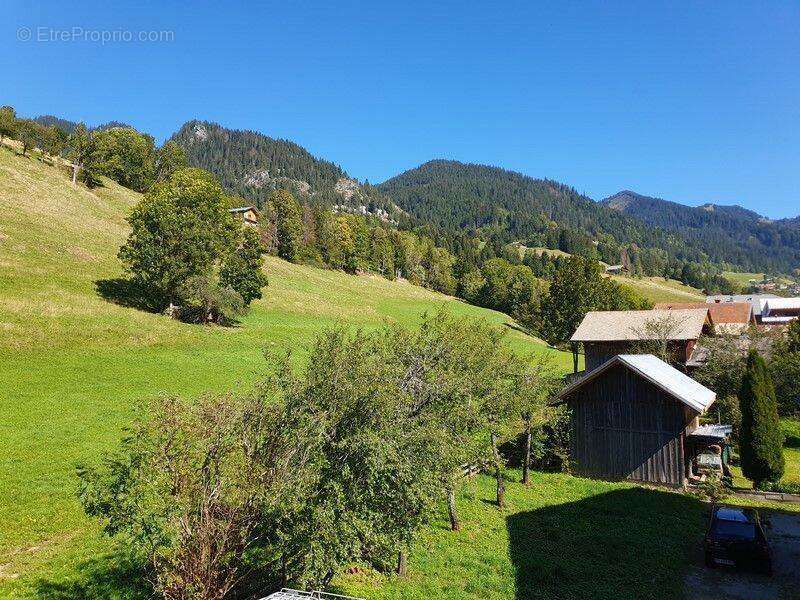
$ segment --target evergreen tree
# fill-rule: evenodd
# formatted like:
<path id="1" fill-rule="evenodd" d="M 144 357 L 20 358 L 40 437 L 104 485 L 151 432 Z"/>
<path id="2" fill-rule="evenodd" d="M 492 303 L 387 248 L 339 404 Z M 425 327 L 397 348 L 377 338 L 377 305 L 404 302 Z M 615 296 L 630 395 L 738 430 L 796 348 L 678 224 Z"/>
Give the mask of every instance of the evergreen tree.
<path id="1" fill-rule="evenodd" d="M 302 213 L 300 205 L 290 192 L 282 189 L 272 193 L 269 201 L 275 214 L 276 224 L 277 250 L 280 257 L 291 262 L 297 262 L 301 252 L 302 238 Z"/>
<path id="2" fill-rule="evenodd" d="M 771 377 L 764 361 L 754 348 L 748 356 L 746 369 L 739 396 L 742 419 L 740 438 L 740 454 L 743 474 L 753 481 L 756 489 L 762 488 L 766 482 L 778 481 L 783 475 L 785 464 L 782 447 L 783 437 L 778 416 L 775 392 Z"/>

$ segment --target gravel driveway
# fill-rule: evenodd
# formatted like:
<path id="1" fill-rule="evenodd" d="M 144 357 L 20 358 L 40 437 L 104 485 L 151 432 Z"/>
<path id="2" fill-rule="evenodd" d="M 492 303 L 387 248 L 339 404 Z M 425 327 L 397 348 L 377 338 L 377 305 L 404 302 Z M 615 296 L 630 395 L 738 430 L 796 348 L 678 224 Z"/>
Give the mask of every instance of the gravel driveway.
<path id="1" fill-rule="evenodd" d="M 769 523 L 766 533 L 773 551 L 773 576 L 769 577 L 719 568 L 711 569 L 704 566 L 702 548 L 701 544 L 693 567 L 685 578 L 686 597 L 691 599 L 706 600 L 728 599 L 733 600 L 789 599 L 794 600 L 800 599 L 800 515 L 782 514 L 760 510 L 761 518 Z"/>

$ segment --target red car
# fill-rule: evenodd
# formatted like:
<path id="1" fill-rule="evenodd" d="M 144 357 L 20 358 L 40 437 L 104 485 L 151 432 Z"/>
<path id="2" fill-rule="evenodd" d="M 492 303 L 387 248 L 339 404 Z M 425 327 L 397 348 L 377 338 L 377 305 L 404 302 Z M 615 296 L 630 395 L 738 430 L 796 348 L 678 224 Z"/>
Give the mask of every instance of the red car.
<path id="1" fill-rule="evenodd" d="M 755 571 L 770 575 L 772 570 L 771 552 L 757 511 L 750 509 L 715 507 L 712 512 L 710 523 L 705 539 L 705 562 L 708 567 L 727 566 Z"/>

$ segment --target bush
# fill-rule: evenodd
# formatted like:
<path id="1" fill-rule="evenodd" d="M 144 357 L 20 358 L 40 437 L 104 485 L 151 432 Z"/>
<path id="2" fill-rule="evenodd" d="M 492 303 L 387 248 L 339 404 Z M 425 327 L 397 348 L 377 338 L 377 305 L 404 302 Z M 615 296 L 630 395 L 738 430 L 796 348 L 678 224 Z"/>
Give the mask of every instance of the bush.
<path id="1" fill-rule="evenodd" d="M 235 322 L 237 318 L 245 314 L 245 304 L 240 294 L 227 287 L 222 287 L 209 277 L 198 276 L 189 279 L 179 290 L 179 295 L 183 303 L 180 313 L 181 320 L 194 323 L 203 323 L 230 324 Z"/>
<path id="2" fill-rule="evenodd" d="M 695 491 L 696 495 L 700 498 L 715 504 L 725 499 L 728 495 L 728 489 L 720 476 L 716 473 L 712 473 L 707 476 L 705 480 L 699 483 Z"/>

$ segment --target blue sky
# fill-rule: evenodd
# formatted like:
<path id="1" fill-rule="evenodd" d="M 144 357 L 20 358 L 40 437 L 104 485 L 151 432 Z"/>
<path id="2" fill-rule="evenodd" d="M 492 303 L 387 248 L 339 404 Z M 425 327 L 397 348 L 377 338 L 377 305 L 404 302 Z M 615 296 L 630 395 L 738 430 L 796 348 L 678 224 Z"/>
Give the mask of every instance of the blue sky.
<path id="1" fill-rule="evenodd" d="M 583 2 L 579 3 L 347 2 L 152 2 L 54 3 L 16 0 L 6 4 L 0 24 L 0 103 L 13 105 L 24 115 L 48 113 L 91 123 L 123 120 L 164 140 L 185 121 L 197 117 L 296 141 L 317 155 L 338 163 L 354 177 L 376 183 L 434 157 L 490 164 L 565 182 L 597 200 L 624 188 L 685 203 L 738 203 L 774 218 L 800 214 L 800 2 Z M 95 42 L 102 31 L 171 31 L 172 42 Z M 72 39 L 56 40 L 65 31 Z"/>

